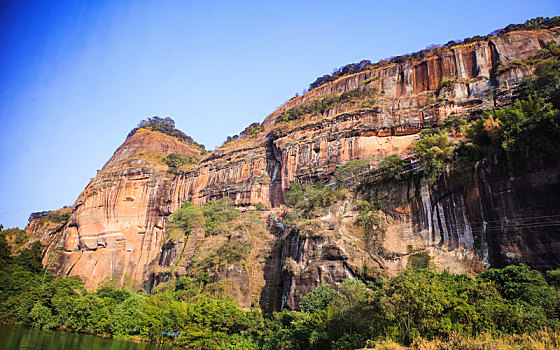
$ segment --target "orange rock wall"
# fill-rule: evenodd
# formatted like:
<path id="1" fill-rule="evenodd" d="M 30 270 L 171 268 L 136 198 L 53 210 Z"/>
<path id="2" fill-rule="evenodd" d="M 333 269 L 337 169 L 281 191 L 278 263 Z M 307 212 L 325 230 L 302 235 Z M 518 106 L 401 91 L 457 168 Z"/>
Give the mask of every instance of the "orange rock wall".
<path id="1" fill-rule="evenodd" d="M 171 153 L 192 154 L 199 152 L 187 143 L 183 143 L 172 137 L 160 133 L 141 130 L 125 141 L 103 168 L 80 195 L 74 206 L 71 217 L 56 245 L 51 245 L 44 257 L 44 264 L 61 275 L 82 275 L 87 288 L 95 288 L 101 281 L 115 277 L 121 285 L 126 279 L 142 282 L 149 278 L 150 267 L 160 254 L 164 236 L 165 221 L 168 215 L 167 204 L 172 177 L 167 173 L 167 165 L 140 157 L 140 151 L 159 153 L 164 156 Z M 57 261 L 52 261 L 49 252 L 57 252 Z"/>
<path id="2" fill-rule="evenodd" d="M 560 28 L 550 30 L 513 32 L 485 41 L 458 46 L 417 62 L 410 61 L 345 77 L 319 87 L 302 96 L 291 99 L 266 118 L 263 123 L 266 132 L 259 136 L 252 145 L 238 148 L 221 148 L 214 152 L 194 172 L 177 177 L 173 184 L 170 212 L 175 210 L 183 200 L 190 200 L 197 205 L 229 195 L 239 205 L 262 203 L 266 206 L 275 206 L 282 203 L 282 195 L 293 181 L 325 179 L 339 166 L 351 160 L 369 158 L 380 159 L 389 154 L 405 154 L 411 151 L 409 146 L 423 127 L 454 114 L 470 116 L 509 102 L 511 89 L 524 78 L 533 74 L 530 66 L 507 69 L 498 73 L 498 60 L 504 67 L 513 60 L 530 58 L 536 55 L 546 42 L 560 39 Z M 382 93 L 376 106 L 367 110 L 361 109 L 358 104 L 333 107 L 325 113 L 324 120 L 302 126 L 278 136 L 265 133 L 272 131 L 280 114 L 297 105 L 323 95 L 363 88 L 362 81 L 372 77 L 380 77 L 369 84 L 368 88 L 377 87 Z M 445 78 L 457 80 L 451 88 L 440 89 L 440 81 Z"/>
<path id="3" fill-rule="evenodd" d="M 81 194 L 75 204 L 68 224 L 59 232 L 55 244 L 50 244 L 47 252 L 57 252 L 57 261 L 50 261 L 50 255 L 45 253 L 44 264 L 61 275 L 81 275 L 90 289 L 107 278 L 116 277 L 122 282 L 128 277 L 143 284 L 148 280 L 152 268 L 158 264 L 168 216 L 187 199 L 197 205 L 229 195 L 239 205 L 262 204 L 271 208 L 283 204 L 283 194 L 292 182 L 325 179 L 331 176 L 336 167 L 352 160 L 365 158 L 380 159 L 389 154 L 406 154 L 421 128 L 453 114 L 474 115 L 492 107 L 510 102 L 510 91 L 521 79 L 532 74 L 531 68 L 527 66 L 498 71 L 498 60 L 506 67 L 509 61 L 535 56 L 543 45 L 550 40 L 560 41 L 560 29 L 514 32 L 485 41 L 456 47 L 420 61 L 410 61 L 344 77 L 313 90 L 307 94 L 290 100 L 266 118 L 263 123 L 265 131 L 252 139 L 226 145 L 208 155 L 194 171 L 172 177 L 164 164 L 140 157 L 140 152 L 195 154 L 200 150 L 163 134 L 142 130 L 129 137 Z M 366 86 L 378 88 L 381 93 L 375 106 L 363 109 L 358 103 L 334 107 L 327 111 L 321 120 L 303 125 L 284 133 L 272 133 L 278 116 L 285 110 L 322 95 L 342 92 L 364 87 L 363 81 L 372 77 L 380 77 Z M 456 84 L 443 90 L 439 85 L 443 78 L 456 79 Z"/>

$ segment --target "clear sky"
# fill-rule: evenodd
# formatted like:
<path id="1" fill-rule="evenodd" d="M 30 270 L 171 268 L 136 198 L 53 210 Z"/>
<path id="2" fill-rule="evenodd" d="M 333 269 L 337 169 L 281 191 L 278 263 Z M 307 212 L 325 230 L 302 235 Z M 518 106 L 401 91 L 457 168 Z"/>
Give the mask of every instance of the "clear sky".
<path id="1" fill-rule="evenodd" d="M 473 0 L 465 1 L 375 1 L 356 0 L 336 1 L 264 1 L 112 0 L 0 0 L 0 225 L 25 227 L 30 212 L 54 209 L 73 204 L 80 192 L 124 140 L 128 132 L 143 119 L 155 115 L 173 117 L 178 128 L 211 149 L 221 144 L 228 135 L 236 134 L 252 122 L 260 121 L 297 92 L 301 93 L 316 77 L 332 72 L 334 68 L 364 59 L 377 60 L 423 49 L 429 45 L 491 32 L 512 23 L 521 23 L 530 18 L 560 15 L 560 1 Z"/>

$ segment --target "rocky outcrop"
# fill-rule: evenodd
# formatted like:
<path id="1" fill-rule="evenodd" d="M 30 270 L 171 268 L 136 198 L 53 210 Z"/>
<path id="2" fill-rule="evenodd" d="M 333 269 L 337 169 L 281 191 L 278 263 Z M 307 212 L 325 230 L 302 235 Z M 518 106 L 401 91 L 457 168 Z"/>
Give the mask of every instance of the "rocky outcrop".
<path id="1" fill-rule="evenodd" d="M 399 205 L 389 206 L 385 214 L 387 229 L 383 242 L 384 254 L 373 253 L 362 245 L 360 235 L 353 230 L 356 214 L 350 205 L 336 209 L 317 221 L 313 229 L 284 230 L 277 209 L 283 204 L 285 192 L 292 183 L 330 179 L 337 167 L 351 160 L 368 159 L 374 163 L 389 154 L 406 155 L 421 129 L 457 113 L 474 119 L 482 111 L 511 102 L 511 90 L 524 78 L 532 74 L 530 58 L 538 55 L 538 50 L 551 40 L 560 41 L 560 28 L 547 30 L 513 32 L 484 41 L 455 46 L 418 61 L 409 61 L 343 77 L 289 101 L 264 119 L 262 133 L 231 142 L 206 155 L 193 170 L 172 174 L 160 158 L 169 154 L 200 155 L 200 148 L 161 133 L 141 129 L 128 138 L 81 194 L 73 207 L 69 222 L 48 232 L 31 222 L 27 230 L 39 236 L 49 236 L 44 263 L 59 275 L 81 275 L 89 289 L 108 279 L 131 280 L 148 289 L 174 275 L 189 274 L 194 258 L 226 242 L 247 241 L 254 247 L 248 260 L 213 271 L 214 280 L 229 279 L 239 302 L 246 307 L 258 301 L 264 309 L 297 308 L 299 295 L 322 283 L 336 284 L 350 276 L 372 277 L 379 273 L 396 274 L 407 266 L 412 255 L 424 252 L 430 255 L 433 263 L 440 268 L 449 267 L 456 272 L 473 272 L 487 264 L 498 266 L 513 262 L 525 262 L 539 267 L 558 266 L 557 258 L 550 259 L 558 243 L 547 241 L 547 235 L 536 233 L 516 246 L 520 232 L 489 229 L 492 225 L 510 220 L 509 207 L 532 202 L 525 197 L 505 193 L 524 193 L 523 186 L 538 187 L 538 183 L 520 179 L 501 182 L 496 174 L 479 183 L 474 192 L 449 181 L 433 189 L 421 181 L 397 185 L 390 191 Z M 197 205 L 228 196 L 240 207 L 259 204 L 272 209 L 270 231 L 258 237 L 242 234 L 208 239 L 203 233 L 193 234 L 187 241 L 166 238 L 166 220 L 186 199 Z M 309 115 L 293 123 L 283 123 L 278 118 L 290 109 L 326 95 L 335 96 L 358 89 L 370 91 L 375 96 L 367 100 L 352 100 L 332 105 L 320 114 Z M 557 183 L 554 172 L 531 176 Z M 494 208 L 497 195 L 500 199 L 498 209 Z"/>
<path id="2" fill-rule="evenodd" d="M 560 246 L 558 234 L 560 211 L 560 162 L 558 158 L 544 163 L 535 160 L 530 168 L 521 171 L 509 169 L 506 165 L 487 164 L 476 174 L 474 183 L 465 182 L 460 174 L 454 173 L 448 175 L 445 180 L 440 182 L 433 192 L 434 209 L 433 214 L 434 219 L 441 218 L 438 223 L 440 229 L 436 232 L 440 238 L 438 244 L 452 247 L 463 246 L 476 252 L 486 266 L 503 267 L 512 264 L 524 263 L 540 270 L 554 269 L 560 267 L 560 257 L 558 253 Z"/>
<path id="3" fill-rule="evenodd" d="M 42 213 L 36 217 L 32 218 L 25 230 L 29 239 L 28 246 L 34 242 L 39 241 L 44 252 L 48 250 L 50 246 L 60 240 L 60 236 L 67 223 L 72 210 L 69 206 L 55 211 Z"/>
<path id="4" fill-rule="evenodd" d="M 239 205 L 260 203 L 271 208 L 282 203 L 282 195 L 293 181 L 327 179 L 336 167 L 351 160 L 369 158 L 381 158 L 389 154 L 404 154 L 421 129 L 453 114 L 473 117 L 485 110 L 511 102 L 511 90 L 524 78 L 533 74 L 528 58 L 537 56 L 540 49 L 551 40 L 560 40 L 560 28 L 550 30 L 513 32 L 487 40 L 453 47 L 420 61 L 411 61 L 346 76 L 317 88 L 302 96 L 291 99 L 263 120 L 264 132 L 255 137 L 249 137 L 227 144 L 210 154 L 195 171 L 180 176 L 174 180 L 171 212 L 185 199 L 197 204 L 229 196 Z M 360 88 L 379 91 L 374 105 L 365 107 L 363 101 L 332 106 L 323 115 L 288 128 L 278 128 L 277 118 L 284 112 L 299 105 L 326 95 L 335 95 Z M 442 87 L 441 82 L 446 79 L 452 83 Z M 368 79 L 375 79 L 367 84 L 362 83 Z"/>
<path id="5" fill-rule="evenodd" d="M 396 276 L 406 268 L 414 265 L 414 259 L 424 258 L 426 265 L 441 271 L 447 269 L 453 273 L 475 274 L 489 267 L 503 267 L 513 264 L 525 264 L 540 270 L 560 268 L 560 239 L 558 235 L 560 212 L 560 163 L 557 159 L 543 164 L 534 164 L 522 171 L 513 171 L 504 164 L 486 164 L 474 173 L 466 174 L 452 169 L 438 182 L 430 186 L 424 178 L 413 177 L 400 181 L 379 184 L 370 190 L 382 201 L 381 212 L 384 229 L 374 233 L 379 236 L 379 243 L 373 250 L 366 244 L 355 224 L 357 215 L 351 202 L 333 206 L 328 215 L 288 230 L 279 243 L 281 248 L 276 255 L 283 267 L 282 278 L 276 282 L 282 293 L 280 308 L 298 309 L 300 298 L 321 284 L 327 283 L 336 286 L 346 278 L 356 276 L 366 280 L 381 274 Z"/>
<path id="6" fill-rule="evenodd" d="M 52 268 L 59 275 L 81 275 L 87 288 L 93 288 L 106 279 L 116 278 L 121 284 L 127 279 L 135 280 L 140 287 L 149 277 L 150 268 L 161 252 L 166 219 L 169 214 L 167 208 L 172 176 L 167 171 L 168 167 L 157 158 L 173 153 L 193 155 L 201 152 L 197 148 L 161 133 L 141 130 L 128 138 L 81 194 L 74 205 L 71 216 L 56 245 L 51 245 L 44 259 L 44 264 Z M 49 261 L 50 252 L 56 253 L 56 262 Z"/>

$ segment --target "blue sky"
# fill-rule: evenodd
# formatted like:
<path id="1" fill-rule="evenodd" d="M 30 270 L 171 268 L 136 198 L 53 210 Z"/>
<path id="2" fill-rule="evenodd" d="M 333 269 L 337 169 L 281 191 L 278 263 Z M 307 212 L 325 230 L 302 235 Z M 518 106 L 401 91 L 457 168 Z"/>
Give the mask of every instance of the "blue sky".
<path id="1" fill-rule="evenodd" d="M 429 45 L 491 32 L 512 23 L 521 23 L 530 18 L 560 15 L 560 2 L 556 1 L 363 1 L 288 1 L 88 0 L 0 0 L 0 223 L 6 227 L 25 226 L 31 212 L 58 208 L 73 204 L 80 192 L 124 140 L 128 132 L 143 119 L 155 115 L 172 117 L 179 128 L 210 149 L 220 145 L 227 136 L 236 134 L 252 122 L 259 121 L 295 94 L 302 91 L 318 76 L 332 72 L 333 68 L 364 59 L 376 60 L 422 49 Z"/>

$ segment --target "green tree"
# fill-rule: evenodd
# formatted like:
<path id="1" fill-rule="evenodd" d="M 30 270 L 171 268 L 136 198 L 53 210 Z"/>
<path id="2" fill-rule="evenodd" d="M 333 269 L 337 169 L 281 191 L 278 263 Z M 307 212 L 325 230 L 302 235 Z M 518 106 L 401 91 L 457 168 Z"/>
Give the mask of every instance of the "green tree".
<path id="1" fill-rule="evenodd" d="M 115 335 L 127 335 L 132 334 L 135 332 L 140 332 L 141 324 L 145 316 L 144 313 L 144 305 L 146 301 L 146 297 L 141 295 L 134 294 L 126 300 L 117 306 L 112 316 L 111 324 Z"/>
<path id="2" fill-rule="evenodd" d="M 365 160 L 352 160 L 339 167 L 335 171 L 335 177 L 337 182 L 343 182 L 350 178 L 354 178 L 358 176 L 362 175 L 369 171 L 369 162 Z"/>
<path id="3" fill-rule="evenodd" d="M 56 317 L 52 314 L 51 309 L 44 305 L 39 301 L 37 301 L 30 310 L 29 315 L 29 319 L 31 320 L 30 324 L 31 326 L 46 329 L 51 329 L 56 327 L 59 323 Z"/>
<path id="4" fill-rule="evenodd" d="M 377 171 L 380 175 L 381 181 L 399 180 L 402 178 L 405 162 L 397 155 L 389 155 L 383 159 L 380 163 Z"/>
<path id="5" fill-rule="evenodd" d="M 32 244 L 30 248 L 22 250 L 20 253 L 13 258 L 15 263 L 34 273 L 40 273 L 43 269 L 41 258 L 42 251 L 41 244 L 38 240 Z"/>
<path id="6" fill-rule="evenodd" d="M 169 226 L 172 231 L 178 231 L 187 236 L 191 233 L 193 229 L 199 228 L 203 228 L 205 224 L 205 218 L 201 208 L 194 206 L 191 202 L 185 201 L 180 208 L 171 215 L 171 219 L 169 222 Z"/>
<path id="7" fill-rule="evenodd" d="M 205 220 L 205 230 L 207 235 L 215 235 L 227 230 L 226 228 L 228 224 L 240 214 L 239 210 L 235 208 L 234 202 L 230 197 L 225 197 L 215 201 L 210 201 L 204 204 L 202 210 Z"/>
<path id="8" fill-rule="evenodd" d="M 413 148 L 417 156 L 421 161 L 427 178 L 429 182 L 433 183 L 443 174 L 445 162 L 449 159 L 453 152 L 454 148 L 453 149 L 454 144 L 445 133 L 441 132 L 437 134 L 426 136 L 417 142 L 413 144 Z"/>
<path id="9" fill-rule="evenodd" d="M 528 266 L 522 265 L 512 265 L 502 269 L 492 269 L 484 271 L 477 276 L 478 280 L 495 283 L 500 293 L 509 301 L 526 303 L 543 311 L 548 313 L 549 317 L 557 316 L 556 311 L 558 304 L 558 294 L 548 284 L 544 276 L 539 271 L 531 270 Z"/>
<path id="10" fill-rule="evenodd" d="M 308 313 L 315 313 L 327 309 L 328 305 L 334 300 L 337 294 L 336 290 L 332 289 L 329 284 L 323 284 L 316 288 L 312 291 L 305 295 L 302 299 L 300 303 L 300 307 L 302 311 Z"/>

